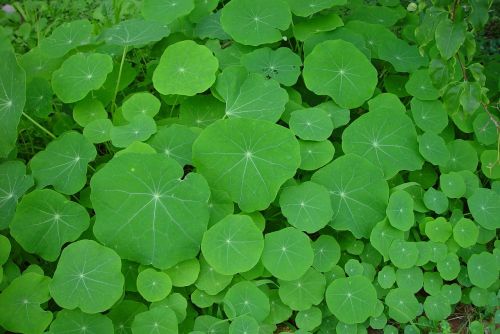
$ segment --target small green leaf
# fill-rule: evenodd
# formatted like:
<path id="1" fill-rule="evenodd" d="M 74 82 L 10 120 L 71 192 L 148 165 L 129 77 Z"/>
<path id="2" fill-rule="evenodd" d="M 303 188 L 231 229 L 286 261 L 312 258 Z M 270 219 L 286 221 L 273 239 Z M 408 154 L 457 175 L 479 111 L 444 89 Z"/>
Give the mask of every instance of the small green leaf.
<path id="1" fill-rule="evenodd" d="M 435 31 L 436 45 L 442 57 L 447 60 L 454 56 L 458 51 L 462 44 L 464 43 L 466 35 L 466 23 L 459 20 L 454 22 L 449 19 L 442 19 L 437 26 Z"/>
<path id="2" fill-rule="evenodd" d="M 451 172 L 446 174 L 444 173 L 440 175 L 440 185 L 441 189 L 446 196 L 450 198 L 459 198 L 465 195 L 466 190 L 466 186 L 465 181 L 459 173 L 455 172 Z"/>
<path id="3" fill-rule="evenodd" d="M 123 116 L 127 121 L 132 122 L 135 116 L 140 115 L 145 115 L 150 117 L 154 117 L 159 112 L 161 104 L 159 100 L 152 94 L 148 92 L 139 92 L 141 93 L 136 93 L 131 96 L 123 103 L 122 108 L 122 112 Z"/>
<path id="4" fill-rule="evenodd" d="M 289 122 L 290 129 L 301 139 L 305 140 L 320 141 L 328 139 L 332 133 L 334 127 L 331 119 L 323 109 L 317 108 L 307 108 L 298 110 L 292 112 Z"/>
<path id="5" fill-rule="evenodd" d="M 190 13 L 194 8 L 194 0 L 184 0 L 180 1 L 176 0 L 145 0 L 142 6 L 142 15 L 149 21 L 155 21 L 167 24 L 172 22 L 176 19 L 180 17 L 184 16 Z"/>
<path id="6" fill-rule="evenodd" d="M 467 248 L 475 245 L 478 239 L 479 233 L 479 229 L 477 225 L 471 220 L 466 218 L 462 218 L 454 225 L 453 230 L 453 237 L 457 244 L 463 248 Z"/>
<path id="7" fill-rule="evenodd" d="M 167 25 L 158 22 L 138 19 L 131 19 L 129 20 L 125 20 L 114 26 L 105 30 L 102 34 L 102 38 L 106 44 L 113 45 L 138 47 L 149 43 L 158 41 L 170 34 L 170 30 Z"/>
<path id="8" fill-rule="evenodd" d="M 158 334 L 178 334 L 178 328 L 177 319 L 173 310 L 163 307 L 157 307 L 140 313 L 136 315 L 132 323 L 131 328 L 133 334 L 145 333 L 149 333 L 154 332 Z"/>
<path id="9" fill-rule="evenodd" d="M 411 101 L 411 110 L 413 118 L 418 127 L 423 130 L 427 132 L 438 133 L 442 132 L 446 127 L 448 123 L 448 116 L 446 111 L 443 105 L 439 100 L 425 101 L 414 98 Z"/>
<path id="10" fill-rule="evenodd" d="M 500 228 L 500 195 L 492 190 L 484 188 L 479 188 L 468 198 L 467 202 L 471 213 L 476 222 L 484 228 L 490 230 L 494 230 Z"/>
<path id="11" fill-rule="evenodd" d="M 126 148 L 134 142 L 140 142 L 145 141 L 151 137 L 157 130 L 156 124 L 152 117 L 145 115 L 138 115 L 133 118 L 131 122 L 125 125 L 119 126 L 113 126 L 110 130 L 110 138 L 113 146 L 121 148 Z"/>
<path id="12" fill-rule="evenodd" d="M 446 242 L 452 234 L 452 227 L 451 223 L 447 221 L 445 217 L 439 217 L 430 221 L 425 224 L 425 233 L 431 241 L 438 242 Z"/>
<path id="13" fill-rule="evenodd" d="M 305 170 L 314 170 L 318 169 L 322 167 L 332 160 L 335 152 L 335 149 L 331 141 L 327 140 L 318 142 L 312 141 L 307 141 L 299 140 L 300 148 L 301 162 L 299 168 Z"/>
<path id="14" fill-rule="evenodd" d="M 170 278 L 167 274 L 163 272 L 157 271 L 151 268 L 147 268 L 139 273 L 137 277 L 137 289 L 138 291 L 144 299 L 150 302 L 157 302 L 163 300 L 168 296 L 171 291 L 172 287 L 172 282 Z"/>
<path id="15" fill-rule="evenodd" d="M 230 287 L 226 293 L 223 301 L 225 312 L 229 318 L 235 318 L 242 315 L 248 315 L 256 319 L 257 321 L 261 322 L 270 314 L 270 305 L 268 296 L 257 287 L 254 283 L 247 281 L 241 281 Z"/>
<path id="16" fill-rule="evenodd" d="M 487 252 L 483 252 L 479 254 L 473 254 L 467 263 L 467 269 L 468 273 L 471 283 L 480 288 L 487 289 L 497 281 L 499 276 L 499 268 L 497 258 L 492 254 Z"/>
<path id="17" fill-rule="evenodd" d="M 387 216 L 392 226 L 400 230 L 404 231 L 408 231 L 412 227 L 414 223 L 413 202 L 411 195 L 406 192 L 407 191 L 399 190 L 391 194 L 388 205 L 386 211 Z"/>
<path id="18" fill-rule="evenodd" d="M 389 291 L 385 298 L 385 304 L 389 307 L 389 311 L 388 315 L 393 319 L 398 322 L 402 323 L 406 323 L 411 321 L 417 317 L 421 312 L 421 308 L 420 304 L 412 291 L 405 289 L 401 288 L 397 288 Z"/>
<path id="19" fill-rule="evenodd" d="M 405 86 L 408 93 L 421 100 L 427 101 L 430 100 L 436 100 L 440 95 L 439 91 L 434 87 L 431 78 L 430 78 L 428 69 L 422 69 L 411 73 L 408 81 Z"/>
<path id="20" fill-rule="evenodd" d="M 296 280 L 279 280 L 279 295 L 282 302 L 293 310 L 303 311 L 308 309 L 313 305 L 318 305 L 323 301 L 326 285 L 326 281 L 325 276 L 312 268 L 309 268 L 305 274 Z"/>
<path id="21" fill-rule="evenodd" d="M 418 247 L 417 247 L 415 242 L 410 242 L 398 239 L 396 239 L 391 243 L 389 250 L 389 257 L 393 264 L 397 267 L 403 269 L 407 269 L 412 267 L 416 265 L 418 259 L 419 253 Z"/>

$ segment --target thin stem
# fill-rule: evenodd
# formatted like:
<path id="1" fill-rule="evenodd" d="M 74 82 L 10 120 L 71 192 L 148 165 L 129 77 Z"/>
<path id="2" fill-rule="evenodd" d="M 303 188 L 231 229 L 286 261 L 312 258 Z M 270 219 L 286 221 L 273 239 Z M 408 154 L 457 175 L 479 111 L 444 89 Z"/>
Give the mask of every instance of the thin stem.
<path id="1" fill-rule="evenodd" d="M 51 132 L 43 126 L 28 115 L 24 112 L 22 112 L 22 115 L 25 117 L 37 127 L 44 132 L 49 136 L 54 139 L 58 138 Z"/>
<path id="2" fill-rule="evenodd" d="M 123 50 L 120 66 L 114 93 L 112 101 L 111 110 L 111 114 L 113 114 L 116 108 L 116 97 L 118 93 L 121 77 L 125 59 L 128 47 L 129 46 L 125 46 Z"/>
<path id="3" fill-rule="evenodd" d="M 451 21 L 455 22 L 455 18 L 456 10 L 460 1 L 459 0 L 455 0 L 453 4 L 452 10 L 451 13 Z"/>

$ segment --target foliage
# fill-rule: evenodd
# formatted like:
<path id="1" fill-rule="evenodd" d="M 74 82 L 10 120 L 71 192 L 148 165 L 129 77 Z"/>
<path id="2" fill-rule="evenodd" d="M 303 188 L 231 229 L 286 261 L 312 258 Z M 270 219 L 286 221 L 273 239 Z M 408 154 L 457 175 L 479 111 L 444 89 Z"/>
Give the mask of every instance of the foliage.
<path id="1" fill-rule="evenodd" d="M 499 325 L 500 219 L 499 54 L 495 48 L 498 5 L 486 0 L 395 1 L 295 0 L 181 0 L 29 1 L 3 6 L 0 17 L 0 333 L 232 333 L 365 333 L 372 331 L 415 333 L 493 332 Z"/>

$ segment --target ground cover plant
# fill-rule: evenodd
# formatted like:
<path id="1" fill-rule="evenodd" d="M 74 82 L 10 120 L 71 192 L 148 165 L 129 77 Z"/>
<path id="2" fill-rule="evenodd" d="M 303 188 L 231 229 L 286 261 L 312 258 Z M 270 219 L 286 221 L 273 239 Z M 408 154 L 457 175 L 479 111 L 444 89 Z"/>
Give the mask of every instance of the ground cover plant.
<path id="1" fill-rule="evenodd" d="M 2 6 L 0 33 L 0 333 L 166 333 L 218 334 L 315 333 L 495 333 L 500 323 L 499 298 L 500 243 L 497 234 L 500 223 L 500 192 L 498 6 L 487 0 L 379 1 L 313 0 L 112 0 L 108 1 L 23 1 Z"/>

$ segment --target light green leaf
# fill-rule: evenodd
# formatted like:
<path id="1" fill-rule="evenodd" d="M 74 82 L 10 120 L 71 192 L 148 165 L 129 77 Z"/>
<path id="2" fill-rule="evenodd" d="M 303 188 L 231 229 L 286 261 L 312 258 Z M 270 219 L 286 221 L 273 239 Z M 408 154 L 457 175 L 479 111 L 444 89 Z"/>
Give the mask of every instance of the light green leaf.
<path id="1" fill-rule="evenodd" d="M 259 334 L 259 323 L 254 317 L 243 315 L 231 321 L 229 328 L 229 334 Z"/>
<path id="2" fill-rule="evenodd" d="M 405 85 L 405 88 L 409 94 L 421 100 L 435 100 L 440 97 L 440 92 L 434 87 L 431 79 L 429 73 L 428 69 L 420 69 L 410 74 L 409 79 Z"/>
<path id="3" fill-rule="evenodd" d="M 57 304 L 63 308 L 72 310 L 78 307 L 85 313 L 96 313 L 110 309 L 121 296 L 123 292 L 124 278 L 121 272 L 121 260 L 117 253 L 111 249 L 103 246 L 92 240 L 80 240 L 71 244 L 64 249 L 62 253 L 50 285 L 50 294 Z"/>
<path id="4" fill-rule="evenodd" d="M 91 181 L 91 198 L 96 214 L 94 233 L 99 241 L 114 248 L 123 257 L 146 265 L 151 264 L 157 268 L 164 269 L 196 256 L 208 222 L 208 206 L 209 190 L 205 180 L 200 174 L 190 173 L 182 180 L 183 170 L 178 163 L 162 154 L 138 154 L 130 153 L 116 157 L 95 173 Z"/>
<path id="5" fill-rule="evenodd" d="M 484 188 L 479 188 L 468 198 L 467 203 L 471 213 L 476 222 L 484 228 L 490 230 L 495 230 L 500 228 L 500 195 L 492 190 Z"/>
<path id="6" fill-rule="evenodd" d="M 449 19 L 445 18 L 439 21 L 439 23 L 436 28 L 435 33 L 436 45 L 442 57 L 447 60 L 454 56 L 454 54 L 458 52 L 459 49 L 465 40 L 467 27 L 465 22 L 459 20 L 454 22 Z"/>
<path id="7" fill-rule="evenodd" d="M 122 112 L 123 116 L 127 121 L 132 122 L 135 116 L 140 115 L 144 115 L 149 116 L 153 118 L 158 113 L 160 109 L 161 103 L 154 95 L 148 92 L 141 92 L 134 94 L 125 101 L 122 106 Z"/>
<path id="8" fill-rule="evenodd" d="M 388 205 L 386 211 L 387 216 L 391 225 L 396 228 L 403 231 L 407 231 L 414 225 L 415 219 L 413 211 L 413 200 L 410 194 L 403 190 L 397 190 L 391 194 Z"/>
<path id="9" fill-rule="evenodd" d="M 199 134 L 186 126 L 174 124 L 167 127 L 161 127 L 148 143 L 159 153 L 163 153 L 167 156 L 172 158 L 178 162 L 182 166 L 192 164 L 192 145 Z"/>
<path id="10" fill-rule="evenodd" d="M 363 158 L 352 154 L 347 154 L 335 160 L 315 173 L 310 180 L 326 187 L 330 193 L 330 198 L 334 214 L 332 220 L 331 226 L 339 230 L 346 230 L 350 231 L 357 237 L 368 237 L 374 225 L 385 217 L 385 211 L 389 195 L 388 185 L 379 169 Z"/>
<path id="11" fill-rule="evenodd" d="M 283 127 L 265 121 L 246 119 L 227 119 L 215 122 L 204 130 L 193 144 L 193 161 L 199 172 L 204 175 L 212 188 L 225 191 L 230 195 L 231 199 L 237 203 L 244 212 L 251 212 L 265 209 L 274 200 L 281 185 L 295 174 L 300 162 L 299 146 L 291 131 Z"/>
<path id="12" fill-rule="evenodd" d="M 289 123 L 290 129 L 300 138 L 304 140 L 321 141 L 328 139 L 332 133 L 334 127 L 331 119 L 323 109 L 317 108 L 306 108 L 293 111 L 290 118 Z"/>
<path id="13" fill-rule="evenodd" d="M 459 198 L 465 195 L 466 190 L 466 186 L 464 178 L 459 173 L 455 172 L 451 172 L 449 173 L 444 173 L 440 175 L 440 187 L 444 194 L 449 198 Z"/>
<path id="14" fill-rule="evenodd" d="M 341 256 L 341 251 L 339 243 L 337 242 L 335 238 L 329 235 L 322 235 L 312 243 L 314 254 L 314 258 L 313 267 L 321 272 L 327 272 L 333 269 L 333 268 L 338 262 Z"/>
<path id="15" fill-rule="evenodd" d="M 142 312 L 136 315 L 131 326 L 131 330 L 133 334 L 153 333 L 162 334 L 178 334 L 178 328 L 177 319 L 173 310 L 163 307 L 157 307 L 144 312 Z"/>
<path id="16" fill-rule="evenodd" d="M 425 233 L 431 241 L 444 243 L 449 239 L 452 233 L 452 226 L 450 222 L 445 219 L 447 218 L 441 217 L 437 217 L 437 218 L 427 222 L 425 225 Z"/>
<path id="17" fill-rule="evenodd" d="M 353 44 L 340 40 L 332 40 L 318 44 L 309 55 L 305 58 L 303 75 L 306 87 L 318 95 L 329 95 L 340 107 L 352 108 L 359 107 L 373 95 L 377 82 L 377 71 L 363 53 L 356 48 Z"/>
<path id="18" fill-rule="evenodd" d="M 444 320 L 449 317 L 452 311 L 451 306 L 448 300 L 445 296 L 439 295 L 431 296 L 427 296 L 425 300 L 423 305 L 425 313 L 428 318 L 433 321 L 439 321 Z"/>
<path id="19" fill-rule="evenodd" d="M 306 17 L 323 10 L 335 6 L 341 6 L 346 4 L 348 2 L 345 0 L 287 0 L 288 3 L 293 13 L 298 16 Z"/>
<path id="20" fill-rule="evenodd" d="M 98 119 L 91 122 L 86 125 L 83 131 L 84 137 L 90 142 L 94 144 L 106 142 L 111 140 L 110 133 L 113 126 L 111 120 L 107 119 Z"/>
<path id="21" fill-rule="evenodd" d="M 26 100 L 26 75 L 24 71 L 18 64 L 14 52 L 0 51 L 0 57 L 1 61 L 0 66 L 0 134 L 0 158 L 4 158 L 8 156 L 9 152 L 15 147 L 17 136 L 17 129 L 23 110 Z"/>
<path id="22" fill-rule="evenodd" d="M 58 58 L 63 56 L 70 51 L 82 45 L 88 44 L 90 41 L 93 28 L 92 24 L 88 20 L 84 19 L 64 23 L 54 29 L 51 35 L 45 38 L 40 41 L 40 51 L 47 56 L 51 58 Z"/>
<path id="23" fill-rule="evenodd" d="M 419 147 L 419 152 L 426 160 L 435 165 L 446 165 L 450 158 L 450 153 L 446 144 L 443 138 L 437 134 L 430 132 L 426 132 L 418 137 Z"/>
<path id="24" fill-rule="evenodd" d="M 465 218 L 461 218 L 453 227 L 453 237 L 457 244 L 463 248 L 467 248 L 475 245 L 478 239 L 479 235 L 479 227 L 472 220 Z"/>
<path id="25" fill-rule="evenodd" d="M 45 189 L 41 190 L 36 190 L 24 196 L 17 208 L 15 216 L 10 225 L 10 233 L 23 248 L 27 251 L 38 255 L 48 261 L 55 261 L 58 257 L 62 247 L 65 243 L 74 241 L 88 228 L 90 219 L 88 214 L 84 207 L 77 203 L 70 201 L 60 194 L 50 189 Z"/>
<path id="26" fill-rule="evenodd" d="M 246 45 L 258 45 L 280 41 L 282 37 L 281 31 L 286 30 L 289 26 L 292 20 L 289 5 L 283 0 L 232 0 L 222 8 L 221 23 L 224 30 L 237 42 Z"/>
<path id="27" fill-rule="evenodd" d="M 425 66 L 428 62 L 426 57 L 422 56 L 419 52 L 417 47 L 413 45 L 409 45 L 406 41 L 399 39 L 391 39 L 393 38 L 380 41 L 377 41 L 376 47 L 378 47 L 378 55 L 380 59 L 387 61 L 392 64 L 397 72 L 407 72 L 412 73 L 416 71 L 421 67 Z"/>
<path id="28" fill-rule="evenodd" d="M 331 141 L 327 140 L 319 142 L 309 141 L 305 141 L 299 140 L 300 147 L 301 161 L 299 168 L 305 170 L 314 170 L 318 169 L 322 167 L 332 160 L 335 152 L 335 149 Z"/>
<path id="29" fill-rule="evenodd" d="M 142 14 L 146 20 L 160 22 L 166 24 L 170 23 L 179 18 L 188 14 L 194 9 L 194 1 L 192 0 L 145 0 L 142 6 Z"/>
<path id="30" fill-rule="evenodd" d="M 70 103 L 82 100 L 90 91 L 98 89 L 102 87 L 108 75 L 113 69 L 113 64 L 112 59 L 109 55 L 97 53 L 78 53 L 67 58 L 58 70 L 54 71 L 52 75 L 52 87 L 55 94 L 65 103 Z"/>
<path id="31" fill-rule="evenodd" d="M 200 273 L 196 282 L 195 285 L 198 289 L 205 291 L 208 295 L 215 296 L 223 290 L 230 284 L 233 279 L 233 275 L 228 275 L 218 274 L 213 267 L 209 265 L 201 255 L 200 260 Z"/>
<path id="32" fill-rule="evenodd" d="M 107 316 L 100 314 L 88 314 L 78 310 L 69 310 L 63 309 L 57 313 L 57 318 L 52 323 L 50 327 L 50 333 L 55 334 L 62 334 L 82 331 L 88 334 L 111 333 L 113 332 L 113 323 Z"/>
<path id="33" fill-rule="evenodd" d="M 417 126 L 421 129 L 425 131 L 435 133 L 439 133 L 443 131 L 448 124 L 448 115 L 443 105 L 439 100 L 425 101 L 414 98 L 411 101 L 411 110 L 413 118 Z"/>
<path id="34" fill-rule="evenodd" d="M 411 321 L 417 317 L 421 312 L 421 308 L 420 304 L 412 291 L 405 289 L 401 288 L 397 288 L 389 291 L 385 298 L 385 304 L 389 307 L 389 311 L 388 315 L 393 319 L 398 322 L 402 323 L 406 323 Z"/>
<path id="35" fill-rule="evenodd" d="M 202 253 L 207 262 L 219 273 L 227 275 L 231 275 L 247 271 L 251 269 L 256 265 L 260 258 L 264 247 L 264 240 L 261 232 L 256 226 L 250 217 L 243 215 L 229 215 L 224 218 L 214 225 L 204 234 L 201 246 Z"/>
<path id="36" fill-rule="evenodd" d="M 223 301 L 225 312 L 229 318 L 235 318 L 242 315 L 248 315 L 256 319 L 257 321 L 261 322 L 270 314 L 270 305 L 268 296 L 263 292 L 253 283 L 249 281 L 241 281 L 230 287 L 226 293 Z"/>
<path id="37" fill-rule="evenodd" d="M 279 280 L 279 295 L 284 304 L 288 306 L 293 310 L 303 311 L 308 309 L 313 305 L 318 305 L 323 301 L 326 285 L 326 280 L 323 274 L 310 267 L 306 273 L 297 279 L 293 280 Z"/>
<path id="38" fill-rule="evenodd" d="M 467 263 L 467 270 L 471 283 L 480 288 L 487 289 L 497 281 L 499 276 L 499 268 L 497 258 L 492 254 L 487 252 L 483 252 L 479 254 L 473 254 Z"/>
<path id="39" fill-rule="evenodd" d="M 89 162 L 94 160 L 97 153 L 95 148 L 84 136 L 79 133 L 71 131 L 63 134 L 59 137 L 48 144 L 44 150 L 37 153 L 32 159 L 29 164 L 36 182 L 37 188 L 42 188 L 48 185 L 53 185 L 54 189 L 64 194 L 69 195 L 73 194 L 79 191 L 84 187 L 86 180 L 87 166 Z"/>
<path id="40" fill-rule="evenodd" d="M 342 137 L 342 147 L 344 152 L 357 154 L 366 158 L 383 171 L 386 178 L 391 178 L 397 173 L 402 170 L 417 170 L 422 168 L 423 161 L 418 152 L 416 131 L 412 121 L 408 116 L 399 112 L 378 111 L 366 113 L 350 124 L 344 131 Z"/>
<path id="41" fill-rule="evenodd" d="M 137 277 L 137 289 L 143 298 L 149 302 L 156 302 L 164 300 L 168 296 L 171 291 L 172 287 L 172 282 L 170 278 L 167 274 L 163 272 L 157 271 L 151 268 L 147 268 L 139 273 Z"/>
<path id="42" fill-rule="evenodd" d="M 110 45 L 129 46 L 138 47 L 153 42 L 159 41 L 170 34 L 170 30 L 167 25 L 157 22 L 138 19 L 132 19 L 123 21 L 116 25 L 104 31 L 101 38 L 105 41 L 105 43 Z"/>
<path id="43" fill-rule="evenodd" d="M 157 130 L 156 124 L 153 118 L 147 115 L 138 115 L 133 118 L 131 122 L 125 125 L 119 126 L 115 126 L 111 127 L 110 132 L 110 138 L 112 143 L 114 147 L 124 148 L 129 146 L 134 142 L 140 142 L 145 141 L 151 137 Z"/>
<path id="44" fill-rule="evenodd" d="M 445 212 L 448 208 L 449 203 L 448 199 L 444 193 L 431 187 L 425 193 L 423 198 L 425 206 L 429 209 L 437 213 L 437 214 L 441 214 Z"/>
<path id="45" fill-rule="evenodd" d="M 217 58 L 212 53 L 206 46 L 196 44 L 194 41 L 186 40 L 168 46 L 161 56 L 160 61 L 153 74 L 153 85 L 158 92 L 165 95 L 174 94 L 192 96 L 208 89 L 215 81 L 215 73 L 219 67 Z"/>
<path id="46" fill-rule="evenodd" d="M 95 120 L 106 119 L 108 115 L 106 111 L 104 106 L 100 100 L 91 98 L 85 98 L 85 99 L 75 104 L 73 111 L 73 118 L 80 126 L 85 127 L 90 123 Z"/>
<path id="47" fill-rule="evenodd" d="M 457 255 L 453 253 L 447 253 L 446 257 L 437 262 L 437 268 L 440 275 L 444 280 L 449 281 L 456 279 L 459 273 L 461 268 L 459 259 Z"/>
<path id="48" fill-rule="evenodd" d="M 21 161 L 7 161 L 0 164 L 0 230 L 6 228 L 14 216 L 14 215 L 18 201 L 25 192 L 33 186 L 34 182 L 31 175 L 26 175 L 26 167 Z"/>
<path id="49" fill-rule="evenodd" d="M 408 242 L 400 239 L 396 239 L 390 244 L 389 251 L 389 257 L 391 261 L 397 268 L 406 269 L 410 268 L 416 265 L 418 259 L 419 253 L 418 247 L 417 247 L 415 242 Z"/>

